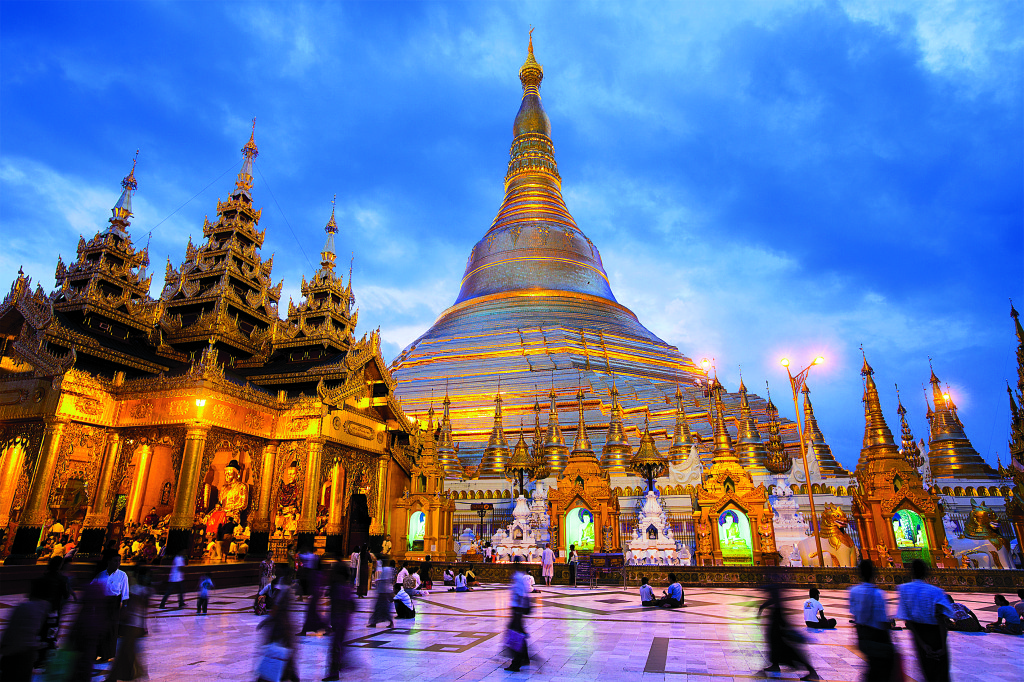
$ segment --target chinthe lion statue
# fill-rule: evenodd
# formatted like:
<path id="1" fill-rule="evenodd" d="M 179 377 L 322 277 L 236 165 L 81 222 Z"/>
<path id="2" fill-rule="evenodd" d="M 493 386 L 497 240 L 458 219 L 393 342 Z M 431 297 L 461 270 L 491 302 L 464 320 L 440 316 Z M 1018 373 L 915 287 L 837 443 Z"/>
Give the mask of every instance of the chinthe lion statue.
<path id="1" fill-rule="evenodd" d="M 962 538 L 947 539 L 954 556 L 962 566 L 964 557 L 972 568 L 981 568 L 1012 569 L 1013 565 L 1009 552 L 1009 544 L 998 532 L 998 522 L 995 512 L 984 503 L 978 505 L 972 497 L 972 510 L 966 522 Z"/>
<path id="2" fill-rule="evenodd" d="M 820 515 L 820 535 L 825 567 L 853 567 L 857 565 L 859 557 L 853 538 L 844 531 L 849 520 L 840 508 L 832 504 L 826 504 Z M 797 548 L 800 554 L 802 566 L 818 566 L 817 548 L 815 538 L 810 536 L 797 543 Z"/>

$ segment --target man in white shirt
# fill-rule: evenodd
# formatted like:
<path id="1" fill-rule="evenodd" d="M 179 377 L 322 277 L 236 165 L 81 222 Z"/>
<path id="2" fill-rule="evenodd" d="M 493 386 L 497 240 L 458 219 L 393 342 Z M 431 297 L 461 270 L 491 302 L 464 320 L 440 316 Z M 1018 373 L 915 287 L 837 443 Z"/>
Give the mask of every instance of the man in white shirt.
<path id="1" fill-rule="evenodd" d="M 183 573 L 182 569 L 185 565 L 185 558 L 180 552 L 173 557 L 171 567 L 165 587 L 165 591 L 159 607 L 164 609 L 169 597 L 173 592 L 177 594 L 179 609 L 185 609 L 185 601 L 183 595 Z"/>
<path id="2" fill-rule="evenodd" d="M 129 599 L 129 587 L 127 575 L 120 569 L 121 557 L 115 554 L 108 559 L 107 569 L 103 571 L 95 578 L 94 582 L 103 586 L 103 595 L 105 599 L 105 610 L 106 620 L 97 650 L 98 657 L 104 661 L 109 660 L 115 656 L 121 606 Z"/>
<path id="3" fill-rule="evenodd" d="M 649 578 L 643 577 L 641 580 L 641 585 L 639 589 L 639 592 L 641 600 L 641 605 L 645 607 L 658 606 L 658 603 L 655 597 L 653 589 L 649 584 Z"/>
<path id="4" fill-rule="evenodd" d="M 396 586 L 400 587 L 404 585 L 405 578 L 409 577 L 409 571 L 406 565 L 404 563 L 401 568 L 398 572 L 395 579 Z"/>
<path id="5" fill-rule="evenodd" d="M 394 601 L 396 612 L 396 617 L 402 619 L 410 619 L 415 617 L 415 612 L 412 600 L 403 587 L 395 594 Z"/>
<path id="6" fill-rule="evenodd" d="M 894 659 L 894 649 L 890 635 L 890 627 L 884 594 L 874 583 L 874 567 L 871 559 L 864 559 L 859 566 L 862 583 L 850 588 L 850 611 L 854 618 L 858 639 L 858 647 L 867 659 L 868 665 L 864 680 L 889 680 Z"/>
<path id="7" fill-rule="evenodd" d="M 912 581 L 898 586 L 899 600 L 896 618 L 905 621 L 906 626 L 912 632 L 920 666 L 927 682 L 949 682 L 949 662 L 945 626 L 939 622 L 939 617 L 946 619 L 952 617 L 952 611 L 943 589 L 925 582 L 928 572 L 928 566 L 921 559 L 915 559 L 911 566 Z"/>
<path id="8" fill-rule="evenodd" d="M 354 550 L 350 556 L 350 571 L 353 585 L 358 585 L 359 556 L 359 550 Z"/>
<path id="9" fill-rule="evenodd" d="M 819 600 L 820 592 L 816 587 L 809 590 L 809 597 L 803 604 L 805 623 L 808 628 L 825 629 L 834 629 L 836 625 L 836 620 L 826 618 L 824 614 L 823 607 Z"/>
<path id="10" fill-rule="evenodd" d="M 554 552 L 551 550 L 550 545 L 546 545 L 541 555 L 542 573 L 546 586 L 551 586 L 554 572 Z"/>

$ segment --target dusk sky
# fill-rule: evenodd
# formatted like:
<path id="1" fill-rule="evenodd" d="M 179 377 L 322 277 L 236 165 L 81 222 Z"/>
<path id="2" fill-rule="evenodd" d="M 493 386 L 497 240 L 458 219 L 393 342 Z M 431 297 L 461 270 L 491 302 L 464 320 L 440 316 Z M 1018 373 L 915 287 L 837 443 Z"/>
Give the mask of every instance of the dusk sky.
<path id="1" fill-rule="evenodd" d="M 162 287 L 165 263 L 181 264 L 189 234 L 200 243 L 203 218 L 230 192 L 254 115 L 259 152 L 253 193 L 267 234 L 262 256 L 274 255 L 274 281 L 285 279 L 283 307 L 317 265 L 333 196 L 337 194 L 339 263 L 355 253 L 354 284 L 361 333 L 380 326 L 388 361 L 454 302 L 470 248 L 487 230 L 501 202 L 514 116 L 522 96 L 518 75 L 531 24 L 567 207 L 600 251 L 615 294 L 651 330 L 690 358 L 714 357 L 722 383 L 735 392 L 741 367 L 747 387 L 763 396 L 766 379 L 784 416 L 793 416 L 782 355 L 803 367 L 819 352 L 828 359 L 809 379 L 819 423 L 842 464 L 854 468 L 864 433 L 860 343 L 874 368 L 889 425 L 898 436 L 897 382 L 916 437 L 928 437 L 921 383 L 928 381 L 928 356 L 957 403 L 967 434 L 987 461 L 1006 460 L 1010 413 L 1004 383 L 1017 375 L 1008 298 L 1024 304 L 1024 2 L 886 2 L 468 3 L 1 3 L 0 26 L 0 285 L 6 289 L 20 268 L 50 291 L 58 253 L 73 261 L 78 238 L 104 228 L 136 149 L 139 155 L 131 232 L 137 245 L 149 242 L 156 296 Z"/>

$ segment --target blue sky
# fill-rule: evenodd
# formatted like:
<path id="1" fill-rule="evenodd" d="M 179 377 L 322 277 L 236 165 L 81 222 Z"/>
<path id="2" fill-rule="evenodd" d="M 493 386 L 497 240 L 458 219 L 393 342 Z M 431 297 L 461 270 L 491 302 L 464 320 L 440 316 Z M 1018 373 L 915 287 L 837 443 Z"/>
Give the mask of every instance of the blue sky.
<path id="1" fill-rule="evenodd" d="M 355 289 L 363 330 L 380 326 L 390 359 L 456 298 L 466 258 L 499 207 L 513 119 L 522 95 L 517 77 L 531 23 L 567 206 L 602 254 L 615 294 L 653 331 L 692 358 L 714 357 L 725 386 L 735 391 L 741 366 L 747 385 L 760 393 L 767 378 L 787 414 L 782 354 L 800 362 L 822 352 L 829 361 L 810 376 L 818 419 L 841 462 L 854 466 L 863 432 L 859 343 L 874 366 L 890 426 L 898 428 L 894 383 L 898 382 L 917 437 L 927 436 L 921 388 L 932 356 L 938 376 L 950 384 L 969 436 L 989 461 L 1006 452 L 1009 413 L 1004 382 L 1016 374 L 1008 296 L 1024 305 L 1024 111 L 1022 101 L 1024 4 L 1011 2 L 729 2 L 652 3 L 270 3 L 2 3 L 0 43 L 0 281 L 11 282 L 20 266 L 50 289 L 57 255 L 73 257 L 78 238 L 104 227 L 136 148 L 141 148 L 132 232 L 143 245 L 150 230 L 156 294 L 167 257 L 180 264 L 189 235 L 200 241 L 202 220 L 228 192 L 254 115 L 259 153 L 254 193 L 267 233 L 263 255 L 275 254 L 274 274 L 297 299 L 300 277 L 314 271 L 333 194 L 338 194 L 339 261 L 355 251 Z"/>

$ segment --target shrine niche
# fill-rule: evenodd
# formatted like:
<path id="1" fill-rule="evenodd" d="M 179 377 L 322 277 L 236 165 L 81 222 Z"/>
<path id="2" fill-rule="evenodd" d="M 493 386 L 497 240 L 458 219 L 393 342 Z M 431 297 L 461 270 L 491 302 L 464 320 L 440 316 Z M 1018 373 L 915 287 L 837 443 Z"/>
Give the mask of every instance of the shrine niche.
<path id="1" fill-rule="evenodd" d="M 278 540 L 292 537 L 298 532 L 297 524 L 301 506 L 306 466 L 306 441 L 293 441 L 282 444 L 279 448 L 277 455 L 277 467 L 270 507 L 273 512 L 273 526 L 271 537 Z"/>
<path id="2" fill-rule="evenodd" d="M 721 385 L 716 378 L 711 390 L 715 409 L 714 431 L 715 447 L 713 461 L 693 495 L 694 518 L 697 537 L 696 565 L 778 565 L 781 559 L 776 549 L 773 523 L 774 513 L 768 502 L 768 491 L 763 484 L 754 485 L 752 477 L 741 464 L 733 449 L 730 435 L 725 425 Z"/>

